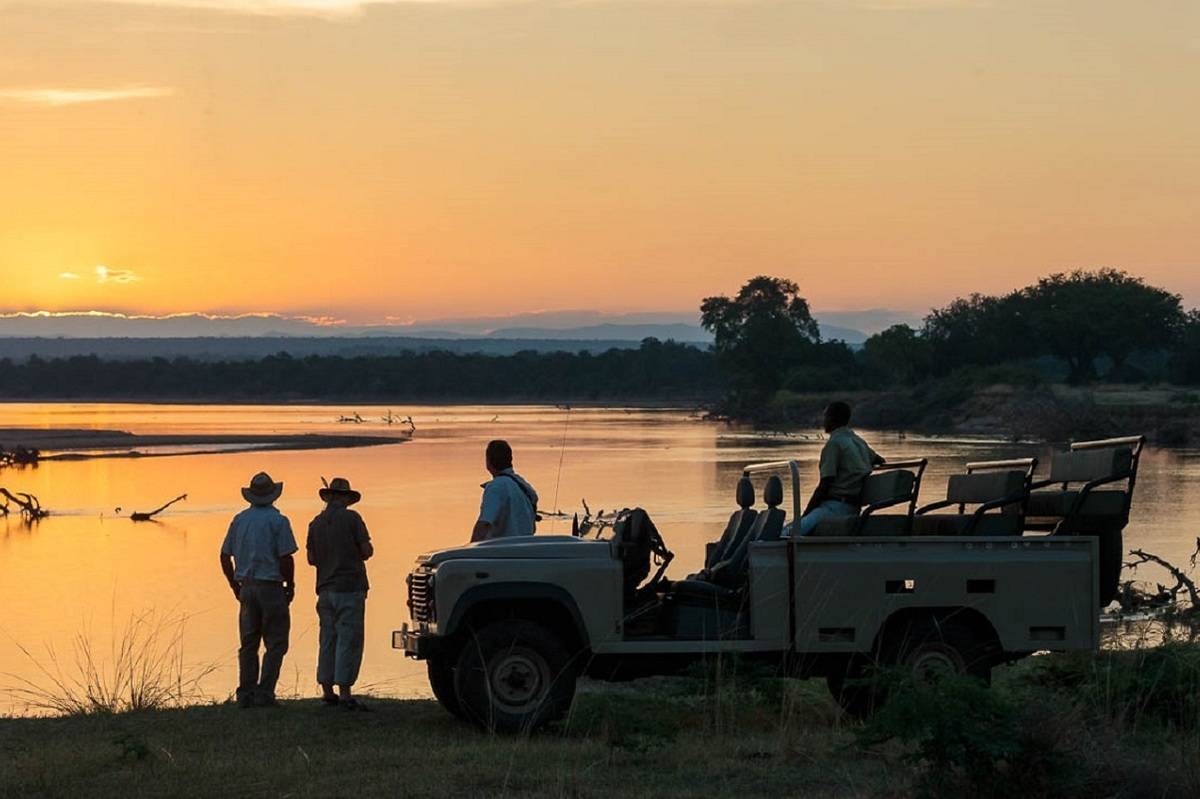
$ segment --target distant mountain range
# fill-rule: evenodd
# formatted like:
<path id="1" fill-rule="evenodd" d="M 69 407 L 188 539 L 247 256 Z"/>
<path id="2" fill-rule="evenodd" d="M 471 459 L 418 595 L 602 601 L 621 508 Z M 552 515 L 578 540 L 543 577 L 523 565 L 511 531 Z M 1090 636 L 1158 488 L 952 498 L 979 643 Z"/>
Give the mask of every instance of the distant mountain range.
<path id="1" fill-rule="evenodd" d="M 325 318 L 263 314 L 224 315 L 184 314 L 161 316 L 145 316 L 98 312 L 74 313 L 0 313 L 0 337 L 130 338 L 298 336 L 309 337 L 363 337 L 374 336 L 451 339 L 456 338 L 540 338 L 572 340 L 640 340 L 648 336 L 698 342 L 712 338 L 699 326 L 695 313 L 673 312 L 614 314 L 585 310 L 519 314 L 501 317 L 435 319 L 423 322 L 353 325 Z M 883 309 L 857 311 L 831 311 L 816 314 L 824 337 L 855 343 L 897 322 L 916 323 L 919 318 L 913 313 Z"/>

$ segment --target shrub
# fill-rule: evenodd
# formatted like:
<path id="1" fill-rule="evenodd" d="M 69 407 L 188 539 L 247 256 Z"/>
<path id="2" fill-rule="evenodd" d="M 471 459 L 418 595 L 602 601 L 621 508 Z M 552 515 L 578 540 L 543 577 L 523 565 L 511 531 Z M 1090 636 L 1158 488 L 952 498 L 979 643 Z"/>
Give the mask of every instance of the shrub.
<path id="1" fill-rule="evenodd" d="M 888 701 L 859 732 L 860 745 L 876 745 L 889 740 L 899 741 L 908 748 L 904 758 L 916 771 L 916 787 L 924 797 L 956 796 L 993 797 L 1041 795 L 1056 792 L 1054 785 L 1065 772 L 1064 759 L 1055 742 L 1038 733 L 1045 727 L 1025 724 L 1022 707 L 974 678 L 943 675 L 936 680 L 921 679 L 908 675 L 884 675 L 888 683 Z"/>

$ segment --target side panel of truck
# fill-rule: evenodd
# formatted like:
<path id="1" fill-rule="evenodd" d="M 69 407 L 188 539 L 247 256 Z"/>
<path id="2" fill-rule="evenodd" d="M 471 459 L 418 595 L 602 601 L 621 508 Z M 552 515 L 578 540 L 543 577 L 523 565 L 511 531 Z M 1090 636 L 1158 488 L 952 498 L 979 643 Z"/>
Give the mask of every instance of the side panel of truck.
<path id="1" fill-rule="evenodd" d="M 912 538 L 800 539 L 793 543 L 795 649 L 807 653 L 865 652 L 871 648 L 884 622 L 898 610 L 928 608 L 969 608 L 979 612 L 992 625 L 1004 651 L 1017 653 L 1044 650 L 1077 650 L 1097 647 L 1099 628 L 1096 539 L 1088 537 L 1031 537 L 1019 538 Z"/>

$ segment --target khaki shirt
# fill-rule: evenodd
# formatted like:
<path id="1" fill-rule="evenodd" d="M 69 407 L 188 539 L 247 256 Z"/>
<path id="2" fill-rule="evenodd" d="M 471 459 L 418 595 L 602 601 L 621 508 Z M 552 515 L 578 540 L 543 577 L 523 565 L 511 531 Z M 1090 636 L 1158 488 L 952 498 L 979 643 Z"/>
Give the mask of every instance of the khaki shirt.
<path id="1" fill-rule="evenodd" d="M 870 474 L 874 460 L 878 457 L 866 442 L 845 425 L 831 432 L 828 439 L 821 452 L 819 464 L 819 474 L 822 479 L 832 478 L 830 491 L 833 498 L 858 504 L 864 480 Z"/>

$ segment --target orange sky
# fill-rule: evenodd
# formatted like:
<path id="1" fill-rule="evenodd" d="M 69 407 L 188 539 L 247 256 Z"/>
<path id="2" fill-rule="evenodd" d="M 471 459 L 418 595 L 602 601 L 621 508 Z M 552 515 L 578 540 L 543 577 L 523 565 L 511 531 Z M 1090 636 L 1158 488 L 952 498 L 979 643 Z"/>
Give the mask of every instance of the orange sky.
<path id="1" fill-rule="evenodd" d="M 1123 267 L 1200 304 L 1200 4 L 1190 0 L 637 0 L 354 3 L 347 0 L 145 0 L 135 3 L 0 0 L 0 310 L 267 311 L 334 315 L 354 321 L 484 315 L 583 307 L 614 311 L 688 309 L 760 272 L 792 277 L 817 309 L 888 307 L 921 310 L 962 293 L 1009 289 L 1055 269 Z"/>

